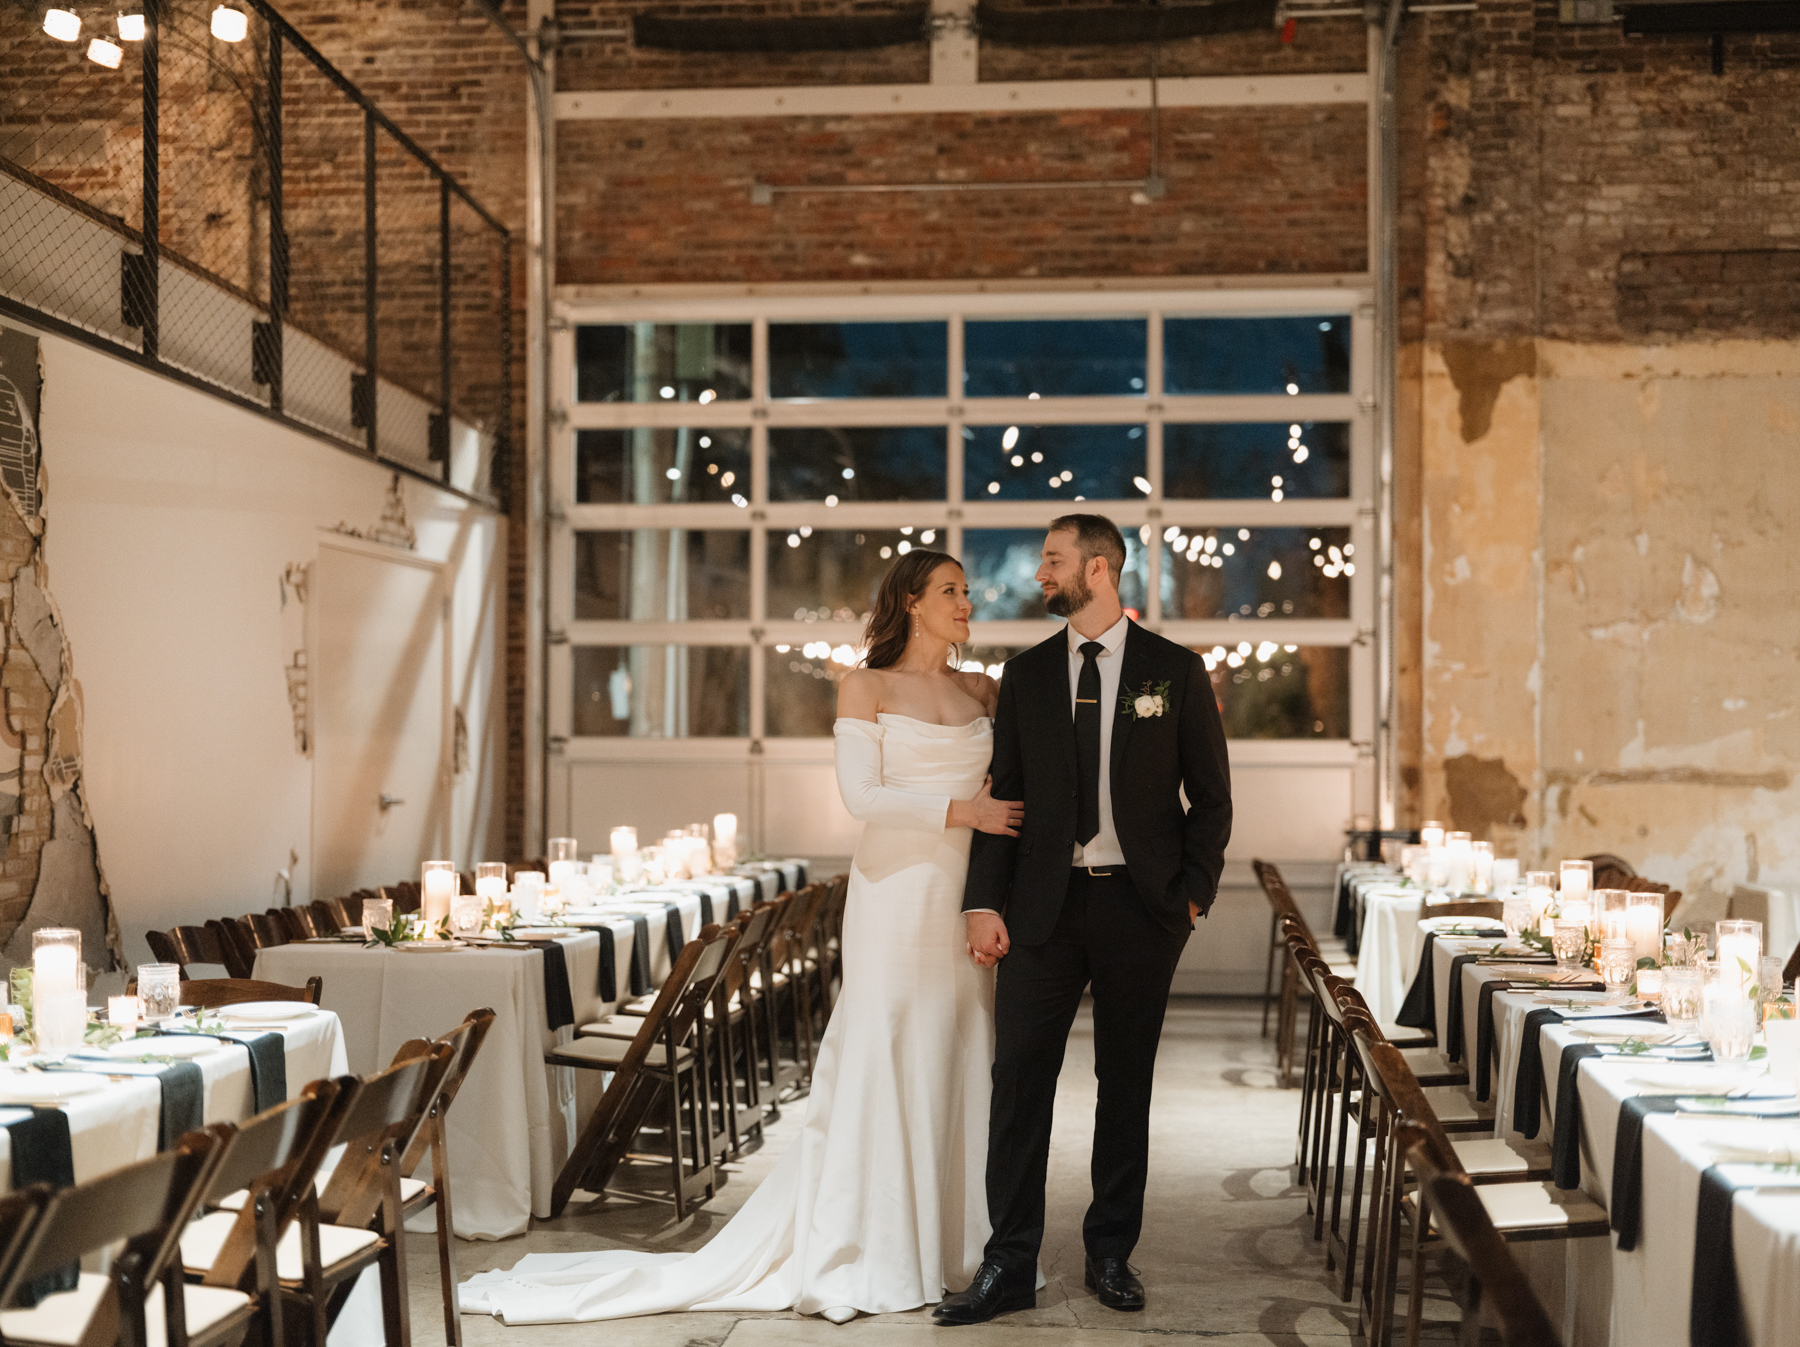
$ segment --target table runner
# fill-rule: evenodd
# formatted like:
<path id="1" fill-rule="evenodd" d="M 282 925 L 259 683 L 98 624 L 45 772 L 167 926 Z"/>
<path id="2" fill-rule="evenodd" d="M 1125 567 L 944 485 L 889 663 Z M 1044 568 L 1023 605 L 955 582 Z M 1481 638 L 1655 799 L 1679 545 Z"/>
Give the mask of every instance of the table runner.
<path id="1" fill-rule="evenodd" d="M 1434 962 L 1433 949 L 1437 936 L 1436 931 L 1427 931 L 1422 942 L 1418 967 L 1401 1008 L 1395 1017 L 1395 1023 L 1437 1034 L 1434 981 Z"/>
<path id="2" fill-rule="evenodd" d="M 1615 1130 L 1614 1159 L 1610 1197 L 1609 1224 L 1618 1237 L 1616 1247 L 1626 1253 L 1636 1248 L 1641 1230 L 1643 1165 L 1642 1160 L 1644 1121 L 1649 1113 L 1677 1113 L 1677 1095 L 1636 1095 L 1623 1101 Z"/>
<path id="3" fill-rule="evenodd" d="M 1487 1102 L 1491 1092 L 1491 1059 L 1497 1054 L 1497 1046 L 1494 1019 L 1493 998 L 1496 992 L 1530 984 L 1518 984 L 1495 977 L 1482 983 L 1477 996 L 1477 1025 L 1475 1059 L 1472 1072 L 1477 1102 Z"/>
<path id="4" fill-rule="evenodd" d="M 1448 971 L 1449 985 L 1447 991 L 1446 1024 L 1440 1033 L 1440 1043 L 1448 1042 L 1441 1049 L 1451 1063 L 1462 1062 L 1464 1057 L 1464 1025 L 1461 977 L 1463 968 L 1486 956 L 1476 953 L 1460 953 L 1453 957 Z"/>
<path id="5" fill-rule="evenodd" d="M 1743 1341 L 1739 1285 L 1734 1248 L 1732 1209 L 1734 1194 L 1745 1189 L 1800 1186 L 1800 1174 L 1780 1174 L 1769 1165 L 1719 1164 L 1705 1168 L 1700 1177 L 1690 1309 L 1690 1347 L 1736 1347 Z"/>
<path id="6" fill-rule="evenodd" d="M 228 1031 L 214 1034 L 158 1030 L 150 1037 L 194 1038 L 207 1037 L 225 1044 L 244 1047 L 248 1053 L 255 1112 L 260 1113 L 287 1101 L 286 1043 L 283 1035 L 276 1032 L 245 1031 L 242 1036 Z M 155 1055 L 155 1048 L 146 1048 L 146 1055 Z"/>
<path id="7" fill-rule="evenodd" d="M 561 945 L 556 939 L 519 939 L 488 946 L 490 948 L 536 949 L 543 953 L 545 1007 L 548 1027 L 553 1031 L 573 1025 L 575 1021 L 572 996 L 565 955 Z"/>
<path id="8" fill-rule="evenodd" d="M 1545 1008 L 1527 1012 L 1523 1023 L 1518 1068 L 1514 1086 L 1515 1102 L 1513 1128 L 1527 1138 L 1536 1137 L 1539 1128 L 1542 1085 L 1542 1071 L 1540 1029 L 1546 1024 L 1563 1022 L 1565 1016 L 1553 1009 Z"/>
<path id="9" fill-rule="evenodd" d="M 1559 1061 L 1555 1116 L 1553 1123 L 1551 1162 L 1552 1182 L 1561 1190 L 1579 1189 L 1581 1176 L 1580 1149 L 1580 1095 L 1574 1081 L 1581 1061 L 1604 1055 L 1599 1045 L 1576 1043 L 1564 1047 Z"/>

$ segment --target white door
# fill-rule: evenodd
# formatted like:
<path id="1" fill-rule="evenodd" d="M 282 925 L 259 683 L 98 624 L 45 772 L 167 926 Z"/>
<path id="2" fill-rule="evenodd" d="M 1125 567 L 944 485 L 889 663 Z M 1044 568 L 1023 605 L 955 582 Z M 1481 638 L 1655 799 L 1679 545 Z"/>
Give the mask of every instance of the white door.
<path id="1" fill-rule="evenodd" d="M 447 854 L 449 813 L 447 722 L 449 702 L 449 610 L 439 564 L 351 540 L 321 540 L 312 582 L 311 688 L 314 736 L 314 897 L 325 898 L 416 877 L 421 860 Z"/>

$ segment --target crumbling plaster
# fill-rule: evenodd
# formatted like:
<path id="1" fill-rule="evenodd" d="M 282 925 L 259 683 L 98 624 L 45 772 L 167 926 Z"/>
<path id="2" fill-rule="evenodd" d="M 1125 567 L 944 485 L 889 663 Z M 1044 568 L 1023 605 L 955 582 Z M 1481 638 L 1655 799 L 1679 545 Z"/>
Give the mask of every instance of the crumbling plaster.
<path id="1" fill-rule="evenodd" d="M 1800 342 L 1728 341 L 1643 347 L 1534 340 L 1503 357 L 1441 341 L 1425 348 L 1422 423 L 1424 808 L 1504 842 L 1509 828 L 1496 815 L 1512 778 L 1524 823 L 1518 849 L 1528 860 L 1615 851 L 1652 876 L 1691 893 L 1727 893 L 1733 883 L 1800 870 L 1800 630 L 1795 600 L 1800 580 Z M 1483 431 L 1479 404 L 1492 397 L 1492 412 Z"/>

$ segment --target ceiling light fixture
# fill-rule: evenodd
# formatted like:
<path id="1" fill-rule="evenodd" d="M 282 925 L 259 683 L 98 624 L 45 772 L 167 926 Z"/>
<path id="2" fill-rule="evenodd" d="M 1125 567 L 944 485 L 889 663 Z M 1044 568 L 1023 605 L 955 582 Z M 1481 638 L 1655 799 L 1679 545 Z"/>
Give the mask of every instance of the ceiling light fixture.
<path id="1" fill-rule="evenodd" d="M 211 13 L 211 29 L 212 35 L 222 41 L 235 43 L 244 40 L 248 31 L 248 18 L 242 11 L 220 5 Z"/>
<path id="2" fill-rule="evenodd" d="M 91 40 L 86 53 L 88 59 L 103 67 L 110 69 L 118 69 L 121 63 L 123 52 L 121 47 L 106 38 L 96 37 Z"/>
<path id="3" fill-rule="evenodd" d="M 119 37 L 125 41 L 141 41 L 145 39 L 146 27 L 145 16 L 141 13 L 120 14 L 117 19 Z"/>
<path id="4" fill-rule="evenodd" d="M 53 8 L 47 10 L 43 22 L 43 31 L 59 41 L 72 42 L 78 38 L 81 27 L 81 20 L 74 12 L 66 10 Z"/>

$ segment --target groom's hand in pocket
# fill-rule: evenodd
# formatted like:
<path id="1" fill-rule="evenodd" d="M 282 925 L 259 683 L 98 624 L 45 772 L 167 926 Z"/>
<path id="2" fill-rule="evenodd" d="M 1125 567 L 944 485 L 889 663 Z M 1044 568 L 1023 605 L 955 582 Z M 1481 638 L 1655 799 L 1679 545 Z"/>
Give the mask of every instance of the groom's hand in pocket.
<path id="1" fill-rule="evenodd" d="M 993 967 L 1010 950 L 1010 941 L 1003 919 L 998 913 L 979 911 L 966 914 L 969 953 L 981 967 Z"/>

